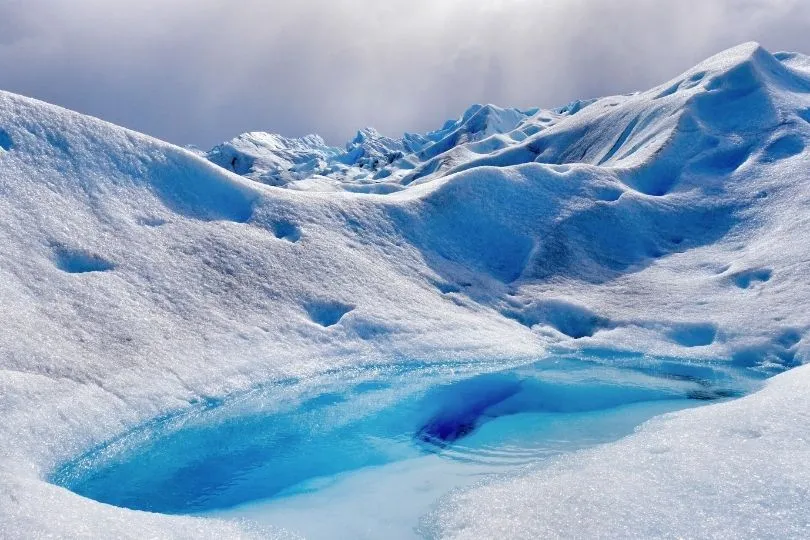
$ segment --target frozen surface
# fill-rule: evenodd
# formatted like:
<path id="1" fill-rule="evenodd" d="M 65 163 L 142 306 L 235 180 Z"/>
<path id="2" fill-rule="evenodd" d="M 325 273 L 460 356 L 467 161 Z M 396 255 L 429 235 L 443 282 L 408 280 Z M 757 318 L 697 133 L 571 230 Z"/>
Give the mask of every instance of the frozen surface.
<path id="1" fill-rule="evenodd" d="M 594 538 L 742 538 L 807 538 L 810 533 L 810 512 L 806 510 L 810 472 L 804 464 L 810 459 L 810 429 L 808 425 L 810 371 L 806 366 L 777 377 L 765 390 L 740 400 L 678 413 L 651 421 L 641 431 L 617 443 L 566 456 L 521 477 L 498 481 L 452 497 L 425 521 L 431 535 L 453 538 L 544 538 L 562 536 Z"/>
<path id="2" fill-rule="evenodd" d="M 238 166 L 230 170 L 194 153 L 82 115 L 6 92 L 0 95 L 0 357 L 0 537 L 224 537 L 284 535 L 282 531 L 241 523 L 140 512 L 97 503 L 46 481 L 62 465 L 140 425 L 265 385 L 371 365 L 466 363 L 494 365 L 548 357 L 549 351 L 634 352 L 775 374 L 806 362 L 810 279 L 810 189 L 806 180 L 810 164 L 810 60 L 799 54 L 772 54 L 752 43 L 722 53 L 652 90 L 549 109 L 521 111 L 478 105 L 433 133 L 390 139 L 366 129 L 345 149 L 329 148 L 312 138 L 252 146 L 250 166 L 240 164 L 246 145 L 233 143 L 224 151 Z M 652 421 L 626 440 L 558 458 L 540 470 L 473 487 L 446 500 L 424 519 L 424 533 L 451 536 L 749 536 L 807 537 L 807 512 L 807 369 L 784 372 L 753 396 Z"/>

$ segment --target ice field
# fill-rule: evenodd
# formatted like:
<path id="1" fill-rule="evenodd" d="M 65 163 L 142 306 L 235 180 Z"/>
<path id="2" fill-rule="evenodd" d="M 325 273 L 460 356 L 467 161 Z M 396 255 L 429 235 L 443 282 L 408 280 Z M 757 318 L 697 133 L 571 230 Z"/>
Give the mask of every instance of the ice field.
<path id="1" fill-rule="evenodd" d="M 648 91 L 525 111 L 478 104 L 433 132 L 392 138 L 366 128 L 344 147 L 329 146 L 317 135 L 296 139 L 258 132 L 241 135 L 206 152 L 186 149 L 33 99 L 0 92 L 0 400 L 0 536 L 141 538 L 344 537 L 536 538 L 541 537 L 808 537 L 810 394 L 807 303 L 810 299 L 810 58 L 797 53 L 772 53 L 750 42 L 725 51 Z"/>

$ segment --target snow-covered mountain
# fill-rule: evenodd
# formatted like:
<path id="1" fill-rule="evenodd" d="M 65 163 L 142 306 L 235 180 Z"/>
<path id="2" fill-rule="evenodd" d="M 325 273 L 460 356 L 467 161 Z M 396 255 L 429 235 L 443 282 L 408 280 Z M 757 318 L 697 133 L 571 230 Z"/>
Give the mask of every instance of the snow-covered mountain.
<path id="1" fill-rule="evenodd" d="M 429 518 L 435 535 L 475 538 L 495 536 L 674 537 L 807 536 L 807 452 L 810 371 L 806 368 L 810 294 L 810 59 L 797 53 L 772 53 L 747 43 L 718 55 L 650 91 L 528 111 L 476 105 L 435 132 L 390 139 L 367 128 L 343 149 L 328 146 L 316 135 L 294 140 L 264 133 L 247 133 L 200 155 L 125 129 L 25 97 L 0 92 L 0 304 L 4 322 L 0 345 L 0 537 L 233 537 L 276 534 L 233 522 L 131 511 L 90 501 L 46 481 L 55 466 L 141 422 L 271 381 L 297 379 L 360 365 L 455 359 L 495 363 L 583 350 L 676 357 L 780 373 L 760 393 L 658 419 L 625 440 L 562 457 L 541 471 L 504 479 L 455 496 Z"/>

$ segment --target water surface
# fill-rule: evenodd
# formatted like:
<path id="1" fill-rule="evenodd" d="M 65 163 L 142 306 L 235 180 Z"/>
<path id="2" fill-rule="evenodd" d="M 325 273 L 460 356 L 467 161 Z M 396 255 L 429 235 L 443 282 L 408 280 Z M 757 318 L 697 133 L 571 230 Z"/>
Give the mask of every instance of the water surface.
<path id="1" fill-rule="evenodd" d="M 56 470 L 50 480 L 84 496 L 121 507 L 165 513 L 246 517 L 298 530 L 310 537 L 407 537 L 415 535 L 420 519 L 444 494 L 496 475 L 513 473 L 541 464 L 545 458 L 621 438 L 652 416 L 742 395 L 756 388 L 762 376 L 751 370 L 674 360 L 606 355 L 587 357 L 558 357 L 500 370 L 486 363 L 407 363 L 394 366 L 373 366 L 331 373 L 304 381 L 283 381 L 224 400 L 205 400 L 182 412 L 156 419 L 92 450 Z"/>

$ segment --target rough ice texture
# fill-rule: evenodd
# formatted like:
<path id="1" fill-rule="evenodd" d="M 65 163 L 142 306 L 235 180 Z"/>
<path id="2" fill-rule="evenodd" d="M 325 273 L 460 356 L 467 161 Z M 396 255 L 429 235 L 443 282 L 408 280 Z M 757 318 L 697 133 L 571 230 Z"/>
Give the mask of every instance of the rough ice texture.
<path id="1" fill-rule="evenodd" d="M 810 459 L 810 427 L 806 419 L 810 406 L 810 368 L 802 367 L 774 379 L 763 391 L 733 402 L 676 413 L 649 421 L 636 434 L 616 443 L 571 455 L 517 478 L 499 481 L 452 497 L 424 522 L 425 531 L 445 538 L 729 538 L 807 538 L 810 533 L 810 514 L 806 511 L 810 471 L 804 464 Z"/>
<path id="2" fill-rule="evenodd" d="M 23 97 L 0 92 L 0 311 L 0 520 L 3 536 L 216 537 L 276 534 L 211 520 L 159 516 L 104 506 L 51 485 L 43 480 L 54 465 L 146 419 L 281 377 L 304 376 L 358 363 L 453 359 L 537 358 L 551 347 L 612 349 L 726 361 L 776 372 L 806 362 L 810 276 L 809 219 L 810 60 L 800 55 L 772 55 L 753 43 L 723 52 L 651 91 L 576 103 L 560 109 L 521 111 L 479 105 L 435 132 L 392 140 L 366 130 L 344 152 L 311 137 L 296 141 L 259 135 L 221 147 L 222 168 L 194 153 L 103 122 Z M 806 536 L 806 460 L 807 369 L 782 374 L 759 395 L 658 420 L 627 440 L 561 459 L 545 470 L 455 496 L 425 523 L 434 532 L 451 536 L 650 536 Z"/>

